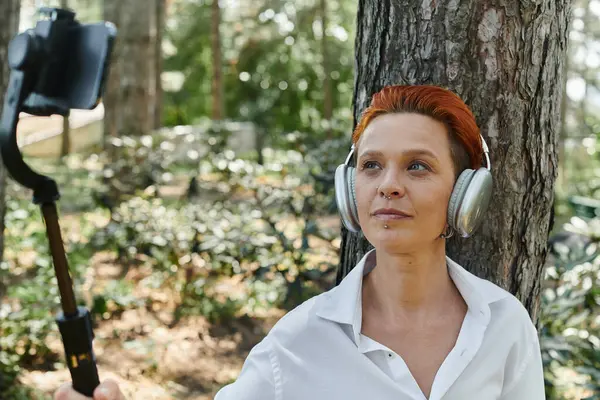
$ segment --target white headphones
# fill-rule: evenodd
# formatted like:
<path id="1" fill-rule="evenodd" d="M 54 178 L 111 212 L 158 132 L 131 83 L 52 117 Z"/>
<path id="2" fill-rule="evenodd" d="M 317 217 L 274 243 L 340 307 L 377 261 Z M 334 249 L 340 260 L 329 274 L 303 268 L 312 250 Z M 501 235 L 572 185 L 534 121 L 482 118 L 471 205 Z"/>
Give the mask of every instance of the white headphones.
<path id="1" fill-rule="evenodd" d="M 459 176 L 455 184 L 449 202 L 447 224 L 464 238 L 469 237 L 478 228 L 489 205 L 492 189 L 492 183 L 491 166 L 489 156 L 489 150 L 484 138 L 480 135 L 487 165 L 476 170 L 466 169 Z M 335 191 L 337 206 L 344 225 L 350 232 L 359 232 L 361 228 L 359 223 L 355 191 L 355 184 L 356 168 L 348 165 L 355 150 L 355 145 L 353 144 L 344 164 L 338 166 L 335 173 Z"/>

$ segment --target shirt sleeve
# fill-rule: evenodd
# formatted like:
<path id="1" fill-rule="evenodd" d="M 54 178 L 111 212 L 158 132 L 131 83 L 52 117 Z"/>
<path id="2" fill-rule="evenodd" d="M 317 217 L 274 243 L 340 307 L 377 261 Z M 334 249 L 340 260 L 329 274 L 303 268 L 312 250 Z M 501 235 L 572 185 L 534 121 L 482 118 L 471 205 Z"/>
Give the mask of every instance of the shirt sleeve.
<path id="1" fill-rule="evenodd" d="M 252 349 L 245 361 L 241 371 L 236 381 L 220 389 L 213 400 L 280 400 L 281 396 L 277 394 L 280 389 L 277 384 L 279 372 L 272 346 L 267 336 Z"/>
<path id="2" fill-rule="evenodd" d="M 516 379 L 511 382 L 507 382 L 502 392 L 501 400 L 546 400 L 545 391 L 542 360 L 540 346 L 536 331 L 534 337 L 528 346 L 527 357 L 518 365 L 514 375 Z"/>

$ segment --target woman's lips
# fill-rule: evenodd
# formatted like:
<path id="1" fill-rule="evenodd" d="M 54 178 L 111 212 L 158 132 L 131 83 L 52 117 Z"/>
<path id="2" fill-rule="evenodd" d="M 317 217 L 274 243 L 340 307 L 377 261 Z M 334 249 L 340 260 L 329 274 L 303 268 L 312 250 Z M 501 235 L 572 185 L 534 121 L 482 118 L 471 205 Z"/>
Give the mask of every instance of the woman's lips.
<path id="1" fill-rule="evenodd" d="M 375 214 L 374 217 L 378 219 L 383 221 L 398 220 L 404 220 L 412 218 L 413 217 L 398 214 L 378 213 L 380 214 Z"/>

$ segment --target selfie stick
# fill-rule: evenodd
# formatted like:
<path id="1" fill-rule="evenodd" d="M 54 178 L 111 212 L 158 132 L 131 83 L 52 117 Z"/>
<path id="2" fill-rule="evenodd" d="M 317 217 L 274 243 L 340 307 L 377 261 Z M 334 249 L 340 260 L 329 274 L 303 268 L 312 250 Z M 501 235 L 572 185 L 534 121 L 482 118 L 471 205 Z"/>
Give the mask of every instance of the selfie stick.
<path id="1" fill-rule="evenodd" d="M 69 108 L 60 106 L 56 101 L 49 102 L 45 108 L 41 98 L 33 98 L 37 95 L 32 92 L 35 77 L 38 49 L 33 37 L 28 34 L 19 34 L 10 43 L 8 51 L 8 60 L 11 71 L 3 107 L 0 128 L 0 146 L 2 159 L 12 178 L 22 185 L 33 190 L 33 202 L 40 206 L 45 226 L 59 289 L 62 311 L 58 313 L 56 319 L 62 338 L 68 367 L 71 373 L 73 388 L 82 394 L 91 397 L 95 388 L 100 384 L 92 344 L 94 337 L 90 313 L 85 307 L 77 306 L 58 220 L 56 202 L 60 196 L 56 182 L 48 177 L 36 173 L 24 162 L 17 143 L 16 130 L 20 111 L 24 106 L 24 102 L 34 102 L 37 106 L 35 115 L 69 114 Z"/>

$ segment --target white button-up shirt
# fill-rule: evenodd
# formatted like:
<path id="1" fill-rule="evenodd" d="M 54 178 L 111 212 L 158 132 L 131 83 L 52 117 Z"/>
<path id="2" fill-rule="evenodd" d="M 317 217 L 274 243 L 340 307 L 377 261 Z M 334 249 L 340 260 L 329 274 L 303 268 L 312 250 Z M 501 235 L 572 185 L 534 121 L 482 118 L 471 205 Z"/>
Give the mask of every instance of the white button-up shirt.
<path id="1" fill-rule="evenodd" d="M 396 400 L 427 400 L 402 358 L 389 348 L 361 333 L 362 311 L 362 279 L 375 267 L 376 254 L 374 249 L 367 253 L 338 286 L 303 303 L 280 319 L 263 340 L 252 349 L 236 382 L 226 386 L 217 393 L 215 400 L 330 400 L 334 399 L 355 400 L 385 399 Z M 429 400 L 493 400 L 545 400 L 542 362 L 537 332 L 525 308 L 514 296 L 489 281 L 475 276 L 447 257 L 448 273 L 467 304 L 468 309 L 455 345 L 438 370 L 431 389 Z"/>

